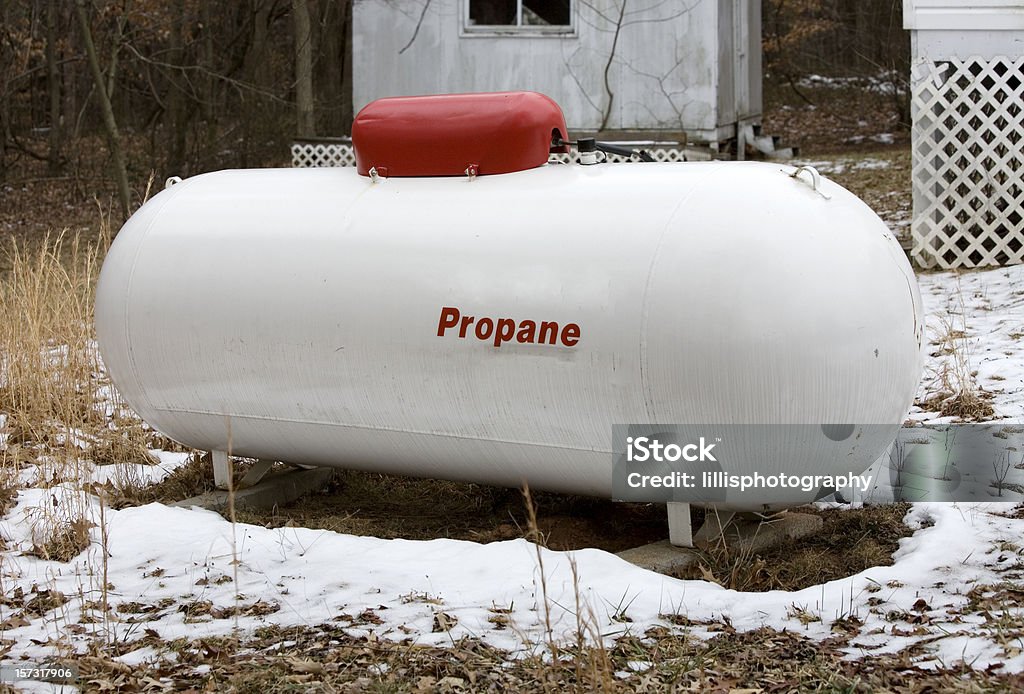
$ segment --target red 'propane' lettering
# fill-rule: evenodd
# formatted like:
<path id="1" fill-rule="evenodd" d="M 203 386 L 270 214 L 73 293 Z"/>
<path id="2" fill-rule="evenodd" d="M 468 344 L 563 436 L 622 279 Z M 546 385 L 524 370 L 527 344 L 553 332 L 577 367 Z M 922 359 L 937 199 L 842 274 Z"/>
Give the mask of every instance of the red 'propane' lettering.
<path id="1" fill-rule="evenodd" d="M 481 341 L 492 341 L 493 347 L 500 347 L 502 343 L 515 341 L 520 344 L 560 344 L 566 347 L 573 347 L 580 341 L 581 329 L 577 323 L 568 323 L 560 327 L 558 323 L 553 321 L 541 321 L 538 327 L 538 322 L 531 320 L 517 321 L 509 317 L 494 319 L 485 316 L 477 320 L 474 316 L 462 315 L 457 307 L 443 307 L 440 313 L 437 336 L 443 338 L 448 330 L 458 327 L 457 338 L 465 339 L 469 335 L 474 336 Z"/>

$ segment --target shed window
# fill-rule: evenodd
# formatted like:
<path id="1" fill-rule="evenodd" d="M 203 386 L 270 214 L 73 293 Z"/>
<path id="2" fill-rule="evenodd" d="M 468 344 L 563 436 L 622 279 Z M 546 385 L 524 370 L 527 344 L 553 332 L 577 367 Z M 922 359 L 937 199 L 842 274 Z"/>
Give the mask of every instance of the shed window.
<path id="1" fill-rule="evenodd" d="M 572 13 L 574 0 L 467 0 L 465 30 L 471 33 L 569 33 L 573 31 Z"/>

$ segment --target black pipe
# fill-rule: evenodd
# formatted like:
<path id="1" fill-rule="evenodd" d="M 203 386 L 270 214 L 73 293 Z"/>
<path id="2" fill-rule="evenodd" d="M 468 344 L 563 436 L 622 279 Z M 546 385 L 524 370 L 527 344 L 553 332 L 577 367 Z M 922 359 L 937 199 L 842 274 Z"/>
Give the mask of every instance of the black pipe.
<path id="1" fill-rule="evenodd" d="M 609 143 L 596 141 L 594 138 L 581 138 L 576 142 L 564 140 L 560 138 L 555 138 L 552 143 L 552 147 L 576 146 L 579 152 L 599 150 L 607 154 L 614 154 L 629 158 L 636 154 L 641 162 L 653 162 L 656 160 L 645 150 L 632 149 L 614 145 Z"/>

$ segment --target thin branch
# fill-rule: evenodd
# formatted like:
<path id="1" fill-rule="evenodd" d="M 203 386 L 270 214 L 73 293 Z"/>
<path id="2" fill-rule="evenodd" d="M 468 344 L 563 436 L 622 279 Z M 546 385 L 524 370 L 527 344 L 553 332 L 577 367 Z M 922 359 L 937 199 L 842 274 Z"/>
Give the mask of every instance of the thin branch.
<path id="1" fill-rule="evenodd" d="M 397 54 L 401 55 L 412 45 L 416 38 L 422 25 L 426 14 L 431 4 L 431 0 L 426 0 L 412 35 L 408 42 L 405 45 Z"/>
<path id="2" fill-rule="evenodd" d="M 13 148 L 29 156 L 34 159 L 41 161 L 49 161 L 50 157 L 36 152 L 20 141 L 17 136 L 12 133 L 10 137 L 7 141 L 8 144 L 13 145 Z"/>
<path id="3" fill-rule="evenodd" d="M 293 102 L 287 100 L 270 91 L 249 83 L 226 76 L 199 65 L 177 65 L 164 61 L 156 60 L 142 55 L 131 43 L 125 42 L 124 46 L 140 60 L 145 63 L 161 68 L 183 72 L 193 72 L 210 76 L 234 87 L 240 91 L 247 90 L 282 104 L 293 105 Z"/>
<path id="4" fill-rule="evenodd" d="M 683 118 L 683 110 L 676 105 L 673 95 L 683 95 L 687 93 L 685 89 L 678 92 L 669 92 L 665 86 L 665 81 L 686 62 L 686 58 L 679 58 L 672 67 L 661 76 L 639 70 L 633 65 L 627 61 L 623 62 L 624 67 L 639 76 L 653 80 L 657 83 L 658 88 L 668 105 L 675 114 L 678 126 L 681 131 L 685 130 Z M 649 113 L 652 119 L 664 125 L 666 122 L 653 111 L 647 104 L 637 102 Z"/>
<path id="5" fill-rule="evenodd" d="M 581 82 L 576 72 L 568 61 L 575 56 L 581 49 L 577 47 L 573 54 L 567 58 L 564 54 L 564 42 L 563 45 L 563 62 L 567 73 L 575 83 L 584 98 L 588 103 L 599 115 L 603 115 L 603 111 L 594 101 L 591 97 L 588 91 Z"/>
<path id="6" fill-rule="evenodd" d="M 602 121 L 599 130 L 605 130 L 610 119 L 614 97 L 610 83 L 610 69 L 615 58 L 617 45 L 621 30 L 627 4 L 627 0 L 622 0 L 618 21 L 616 26 L 611 48 L 604 70 L 604 80 L 605 90 L 608 96 L 608 100 Z"/>
<path id="7" fill-rule="evenodd" d="M 46 63 L 44 63 L 28 69 L 18 74 L 10 76 L 5 81 L 7 85 L 30 77 L 37 73 L 42 72 L 47 69 Z M 57 66 L 61 67 L 68 64 L 81 62 L 86 59 L 82 56 L 65 57 L 55 62 Z M 13 94 L 15 90 L 7 91 L 0 92 L 6 94 L 10 93 Z"/>

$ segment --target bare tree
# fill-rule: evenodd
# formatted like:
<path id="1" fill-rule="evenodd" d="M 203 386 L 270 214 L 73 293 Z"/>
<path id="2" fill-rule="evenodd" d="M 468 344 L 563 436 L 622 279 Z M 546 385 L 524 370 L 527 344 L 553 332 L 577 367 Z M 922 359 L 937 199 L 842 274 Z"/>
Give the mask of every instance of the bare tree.
<path id="1" fill-rule="evenodd" d="M 48 166 L 51 174 L 56 173 L 60 170 L 62 162 L 61 151 L 61 98 L 60 75 L 56 54 L 57 32 L 56 28 L 59 17 L 59 0 L 48 0 L 46 11 L 46 39 L 45 56 L 47 71 L 47 88 L 49 100 Z"/>
<path id="2" fill-rule="evenodd" d="M 10 83 L 11 61 L 9 47 L 11 41 L 8 34 L 10 25 L 10 8 L 7 0 L 0 0 L 0 176 L 6 173 L 8 145 L 11 139 L 11 90 Z"/>
<path id="3" fill-rule="evenodd" d="M 75 10 L 99 102 L 112 158 L 122 214 L 125 219 L 130 214 L 130 192 L 125 161 L 122 150 L 120 135 L 99 61 L 86 11 L 85 0 L 77 0 Z"/>
<path id="4" fill-rule="evenodd" d="M 241 127 L 244 143 L 241 161 L 242 166 L 249 166 L 249 143 L 258 138 L 263 124 L 261 110 L 266 102 L 267 88 L 270 82 L 270 65 L 268 48 L 269 28 L 274 0 L 250 0 L 247 10 L 249 29 L 249 41 L 243 64 L 245 79 L 248 83 L 248 88 L 243 88 L 240 92 L 242 101 L 241 116 Z"/>
<path id="5" fill-rule="evenodd" d="M 301 138 L 314 136 L 315 126 L 312 69 L 312 34 L 307 0 L 292 0 L 292 14 L 294 29 L 296 93 L 296 135 Z"/>
<path id="6" fill-rule="evenodd" d="M 211 6 L 212 0 L 200 0 L 199 6 L 201 29 L 200 54 L 200 61 L 207 71 L 202 76 L 202 92 L 200 105 L 202 110 L 202 117 L 207 123 L 207 128 L 211 127 L 215 117 L 214 91 L 215 81 L 213 68 L 214 64 L 214 42 L 213 15 Z"/>
<path id="7" fill-rule="evenodd" d="M 320 29 L 317 50 L 315 86 L 320 96 L 320 111 L 321 127 L 330 134 L 339 134 L 347 132 L 351 121 L 351 79 L 346 80 L 346 67 L 350 71 L 351 67 L 347 58 L 350 27 L 348 20 L 351 4 L 349 0 L 323 3 L 319 23 Z"/>
<path id="8" fill-rule="evenodd" d="M 168 170 L 174 173 L 181 173 L 185 163 L 187 124 L 187 117 L 185 101 L 186 91 L 183 68 L 185 63 L 183 31 L 185 20 L 185 0 L 175 0 L 170 36 L 170 61 L 176 68 L 169 71 L 169 90 L 167 101 L 169 119 L 167 131 L 168 151 L 167 160 Z"/>
<path id="9" fill-rule="evenodd" d="M 262 165 L 279 157 L 289 139 L 328 130 L 335 134 L 346 134 L 351 123 L 351 0 L 244 0 L 238 3 L 218 3 L 213 0 L 119 0 L 101 3 L 94 0 L 0 0 L 0 178 L 13 174 L 37 178 L 39 161 L 52 173 L 68 167 L 77 179 L 96 176 L 95 161 L 122 204 L 122 213 L 136 201 L 130 187 L 131 163 L 170 173 L 188 173 L 227 166 Z M 96 142 L 103 142 L 104 158 L 92 156 Z"/>

